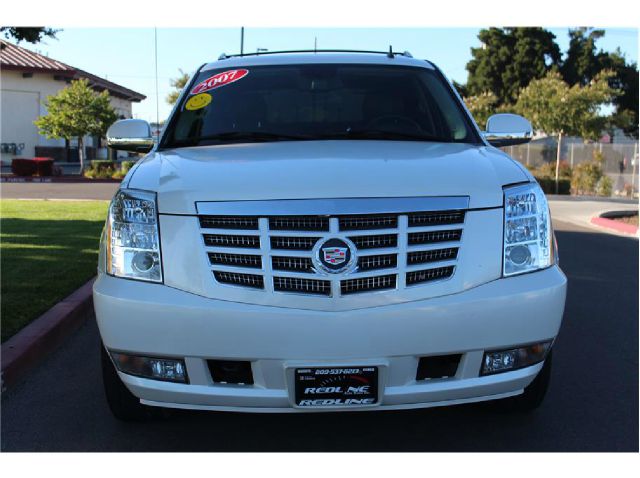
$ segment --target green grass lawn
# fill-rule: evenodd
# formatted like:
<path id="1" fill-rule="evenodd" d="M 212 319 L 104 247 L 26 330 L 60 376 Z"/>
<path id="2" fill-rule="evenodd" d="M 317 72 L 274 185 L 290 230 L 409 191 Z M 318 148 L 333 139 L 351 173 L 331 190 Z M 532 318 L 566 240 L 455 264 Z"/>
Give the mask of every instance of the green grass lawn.
<path id="1" fill-rule="evenodd" d="M 1 338 L 3 342 L 87 281 L 96 274 L 99 240 L 108 208 L 108 201 L 68 201 L 8 200 L 0 200 Z"/>

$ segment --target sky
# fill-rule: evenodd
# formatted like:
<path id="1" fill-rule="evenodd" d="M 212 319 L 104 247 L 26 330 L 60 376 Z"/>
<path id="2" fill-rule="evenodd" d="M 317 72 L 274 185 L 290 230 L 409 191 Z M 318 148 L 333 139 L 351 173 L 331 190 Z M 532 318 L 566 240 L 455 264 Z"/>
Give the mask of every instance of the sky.
<path id="1" fill-rule="evenodd" d="M 471 58 L 471 48 L 480 46 L 477 36 L 479 28 L 370 28 L 245 28 L 244 52 L 255 52 L 257 48 L 265 48 L 271 51 L 281 50 L 312 49 L 316 38 L 318 49 L 388 50 L 390 44 L 396 52 L 407 50 L 415 57 L 431 60 L 451 79 L 464 84 L 467 78 L 466 64 Z M 47 39 L 35 46 L 22 41 L 21 46 L 105 78 L 146 95 L 147 99 L 133 105 L 133 116 L 150 121 L 156 121 L 156 93 L 153 28 L 65 28 L 57 34 L 57 39 Z M 169 113 L 172 107 L 166 103 L 165 97 L 171 90 L 170 79 L 179 75 L 179 69 L 191 73 L 203 63 L 216 60 L 221 53 L 238 53 L 240 49 L 240 28 L 157 28 L 158 56 L 158 115 L 161 122 Z M 606 36 L 598 41 L 597 46 L 606 51 L 620 49 L 629 62 L 638 62 L 638 30 L 633 28 L 606 28 Z M 564 54 L 568 46 L 568 28 L 549 28 L 556 36 L 556 41 Z"/>

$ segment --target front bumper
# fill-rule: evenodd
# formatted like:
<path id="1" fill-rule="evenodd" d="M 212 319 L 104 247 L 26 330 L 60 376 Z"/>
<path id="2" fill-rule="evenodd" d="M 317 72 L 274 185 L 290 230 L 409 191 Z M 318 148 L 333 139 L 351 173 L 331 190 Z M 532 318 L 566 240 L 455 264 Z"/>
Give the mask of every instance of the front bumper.
<path id="1" fill-rule="evenodd" d="M 546 270 L 491 282 L 460 293 L 431 299 L 379 307 L 336 312 L 315 311 L 252 305 L 205 298 L 165 286 L 126 280 L 100 275 L 94 286 L 94 302 L 97 320 L 103 342 L 107 348 L 139 355 L 176 357 L 185 358 L 190 384 L 181 384 L 145 379 L 119 373 L 123 382 L 145 404 L 169 407 L 237 411 L 279 412 L 321 410 L 295 407 L 293 399 L 293 371 L 295 367 L 376 365 L 380 367 L 380 404 L 373 407 L 381 409 L 426 407 L 500 398 L 520 393 L 538 373 L 543 364 L 491 376 L 479 377 L 483 351 L 554 339 L 559 331 L 566 296 L 566 277 L 556 265 Z M 249 360 L 252 364 L 255 385 L 214 384 L 208 370 L 206 359 Z M 462 357 L 456 376 L 446 379 L 415 381 L 419 356 L 461 353 Z"/>

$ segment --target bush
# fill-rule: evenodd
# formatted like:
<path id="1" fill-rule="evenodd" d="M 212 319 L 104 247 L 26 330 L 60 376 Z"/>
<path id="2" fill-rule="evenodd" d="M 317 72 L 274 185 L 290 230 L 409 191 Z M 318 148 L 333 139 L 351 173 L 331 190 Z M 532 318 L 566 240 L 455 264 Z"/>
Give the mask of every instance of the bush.
<path id="1" fill-rule="evenodd" d="M 623 188 L 622 195 L 629 197 L 633 197 L 634 192 L 634 188 L 632 184 L 626 183 L 625 183 Z"/>
<path id="2" fill-rule="evenodd" d="M 571 181 L 571 185 L 572 191 L 576 194 L 596 194 L 596 190 L 599 182 L 603 176 L 602 168 L 599 161 L 597 159 L 592 161 L 582 163 L 577 165 L 574 169 Z"/>
<path id="3" fill-rule="evenodd" d="M 105 160 L 95 160 L 91 162 L 90 167 L 85 170 L 84 175 L 85 177 L 93 179 L 115 179 L 119 180 L 123 179 L 131 168 L 135 163 L 135 161 L 123 161 L 119 163 L 115 161 Z"/>
<path id="4" fill-rule="evenodd" d="M 108 169 L 115 170 L 117 167 L 118 162 L 110 160 L 92 160 L 90 163 L 90 168 L 88 169 L 94 169 L 92 170 L 99 171 Z"/>
<path id="5" fill-rule="evenodd" d="M 555 178 L 556 162 L 546 162 L 537 168 L 531 170 L 532 174 L 537 177 L 556 179 Z M 572 169 L 569 165 L 567 161 L 560 161 L 559 166 L 559 179 L 571 179 L 572 175 Z"/>
<path id="6" fill-rule="evenodd" d="M 88 178 L 95 179 L 110 179 L 115 171 L 115 161 L 107 161 L 97 160 L 95 161 L 91 161 L 91 166 L 84 171 L 84 176 Z"/>
<path id="7" fill-rule="evenodd" d="M 603 175 L 599 180 L 596 186 L 596 195 L 601 196 L 610 197 L 612 194 L 613 182 L 609 176 Z"/>
<path id="8" fill-rule="evenodd" d="M 540 186 L 545 194 L 556 194 L 556 184 L 554 178 L 542 177 L 535 177 Z M 558 194 L 567 195 L 571 193 L 571 183 L 569 179 L 559 179 L 558 184 Z"/>
<path id="9" fill-rule="evenodd" d="M 135 161 L 122 161 L 121 166 L 121 171 L 126 175 L 131 168 L 137 162 Z"/>

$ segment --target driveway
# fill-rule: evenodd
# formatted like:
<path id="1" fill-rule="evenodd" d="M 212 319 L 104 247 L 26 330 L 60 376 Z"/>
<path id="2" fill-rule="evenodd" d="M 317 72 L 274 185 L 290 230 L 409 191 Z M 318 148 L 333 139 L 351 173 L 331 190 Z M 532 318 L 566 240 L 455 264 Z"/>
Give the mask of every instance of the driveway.
<path id="1" fill-rule="evenodd" d="M 2 394 L 1 451 L 638 451 L 638 243 L 636 239 L 615 236 L 556 221 L 562 268 L 570 279 L 564 322 L 554 350 L 554 366 L 549 394 L 540 409 L 529 415 L 501 413 L 481 404 L 432 409 L 393 412 L 265 415 L 176 411 L 168 418 L 144 424 L 119 422 L 112 417 L 103 398 L 99 364 L 99 338 L 93 317 L 41 366 L 14 388 Z"/>

